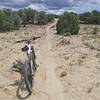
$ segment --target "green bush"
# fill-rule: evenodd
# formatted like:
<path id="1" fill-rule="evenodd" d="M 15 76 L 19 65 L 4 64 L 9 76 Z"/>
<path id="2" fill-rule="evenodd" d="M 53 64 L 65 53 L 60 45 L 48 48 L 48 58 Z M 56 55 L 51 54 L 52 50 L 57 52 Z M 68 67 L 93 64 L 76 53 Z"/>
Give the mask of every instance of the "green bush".
<path id="1" fill-rule="evenodd" d="M 87 24 L 96 24 L 100 25 L 100 12 L 99 11 L 95 11 L 95 10 L 91 12 L 87 12 L 80 14 L 79 13 L 79 17 L 80 23 Z"/>
<path id="2" fill-rule="evenodd" d="M 52 22 L 54 19 L 54 15 L 52 14 L 48 14 L 47 17 L 47 22 Z"/>
<path id="3" fill-rule="evenodd" d="M 91 24 L 92 24 L 92 19 L 93 21 L 92 16 L 92 14 L 90 12 L 86 12 L 82 14 L 79 14 L 79 17 L 80 23 Z"/>
<path id="4" fill-rule="evenodd" d="M 19 15 L 18 16 L 18 12 L 14 11 L 13 11 L 10 9 L 3 8 L 5 9 L 1 10 L 0 11 L 0 31 L 10 31 L 14 29 L 19 29 L 19 28 L 21 24 L 21 19 Z"/>
<path id="5" fill-rule="evenodd" d="M 2 24 L 2 31 L 9 31 L 13 29 L 14 29 L 14 23 L 13 22 L 4 20 Z"/>
<path id="6" fill-rule="evenodd" d="M 21 25 L 21 18 L 18 14 L 17 12 L 13 12 L 12 20 L 14 24 L 14 29 L 19 29 Z"/>
<path id="7" fill-rule="evenodd" d="M 14 28 L 14 24 L 12 18 L 12 11 L 9 9 L 2 9 L 4 10 L 0 11 L 0 31 L 9 31 L 13 29 Z"/>
<path id="8" fill-rule="evenodd" d="M 60 16 L 58 22 L 56 26 L 57 30 L 57 34 L 66 35 L 71 35 L 78 34 L 79 30 L 79 25 L 77 16 L 74 14 L 65 12 L 64 14 Z"/>
<path id="9" fill-rule="evenodd" d="M 5 8 L 1 10 L 0 11 L 0 31 L 10 31 L 15 29 L 19 29 L 21 25 L 21 24 L 25 26 L 24 27 L 28 24 L 34 24 L 45 25 L 54 20 L 54 15 L 50 14 L 45 14 L 47 13 L 43 11 L 39 12 L 36 11 L 30 8 L 26 9 L 22 9 L 17 11 L 12 11 L 11 9 L 7 9 Z"/>
<path id="10" fill-rule="evenodd" d="M 25 17 L 26 15 L 26 20 L 28 24 L 34 24 L 34 20 L 36 11 L 30 8 L 26 9 L 24 9 Z"/>
<path id="11" fill-rule="evenodd" d="M 39 12 L 37 20 L 39 25 L 46 25 L 48 22 L 48 17 L 46 13 L 47 12 L 42 11 L 40 12 Z"/>

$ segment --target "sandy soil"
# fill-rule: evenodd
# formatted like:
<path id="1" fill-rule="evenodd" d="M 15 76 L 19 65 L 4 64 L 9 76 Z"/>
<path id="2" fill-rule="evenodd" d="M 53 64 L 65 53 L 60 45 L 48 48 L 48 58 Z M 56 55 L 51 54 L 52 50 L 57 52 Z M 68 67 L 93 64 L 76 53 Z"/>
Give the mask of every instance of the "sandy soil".
<path id="1" fill-rule="evenodd" d="M 32 43 L 35 49 L 37 57 L 37 62 L 39 65 L 39 67 L 35 75 L 34 80 L 34 85 L 32 95 L 26 100 L 100 100 L 100 50 L 99 48 L 100 40 L 99 32 L 100 34 L 99 26 L 96 27 L 98 27 L 97 34 L 93 34 L 93 30 L 89 31 L 91 28 L 91 26 L 85 25 L 86 26 L 82 25 L 81 26 L 80 34 L 76 36 L 60 36 L 55 34 L 56 32 L 55 23 L 56 25 L 57 21 L 56 19 L 54 22 L 46 26 L 27 26 L 26 28 L 22 28 L 19 30 L 8 32 L 0 33 L 0 100 L 19 100 L 16 96 L 16 92 L 17 86 L 12 86 L 13 83 L 21 77 L 18 73 L 12 72 L 10 70 L 12 63 L 19 59 L 23 60 L 27 58 L 25 54 L 21 52 L 21 48 L 25 45 L 25 43 L 21 43 L 15 44 L 14 42 L 18 40 L 30 38 L 33 36 L 40 36 L 40 38 L 34 41 L 32 41 Z"/>

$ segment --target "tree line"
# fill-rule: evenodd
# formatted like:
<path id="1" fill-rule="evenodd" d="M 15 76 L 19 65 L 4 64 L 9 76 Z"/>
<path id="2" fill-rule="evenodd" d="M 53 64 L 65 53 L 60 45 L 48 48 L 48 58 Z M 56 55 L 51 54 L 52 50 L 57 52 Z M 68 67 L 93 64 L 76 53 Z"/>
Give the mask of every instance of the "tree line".
<path id="1" fill-rule="evenodd" d="M 75 13 L 71 12 L 70 13 L 66 12 L 65 12 L 61 15 L 47 14 L 47 13 L 43 11 L 37 12 L 37 11 L 30 8 L 25 9 L 21 9 L 17 11 L 13 11 L 10 9 L 9 9 L 3 8 L 5 9 L 0 10 L 0 31 L 8 31 L 18 29 L 22 26 L 24 26 L 24 27 L 28 24 L 47 25 L 50 21 L 51 22 L 55 19 L 53 18 L 57 18 L 59 19 L 57 25 L 56 24 L 57 33 L 63 35 L 69 35 L 78 34 L 80 28 L 79 24 L 81 23 L 88 24 L 100 24 L 100 12 L 95 10 L 91 12 L 87 12 L 80 14 Z"/>
<path id="2" fill-rule="evenodd" d="M 54 20 L 54 15 L 52 14 L 48 14 L 45 12 L 44 11 L 38 12 L 30 8 L 26 9 L 22 9 L 17 11 L 12 11 L 11 9 L 7 9 L 5 8 L 1 10 L 0 11 L 0 31 L 8 31 L 12 30 L 19 29 L 22 24 L 24 27 L 28 24 L 32 24 L 45 25 Z"/>
<path id="3" fill-rule="evenodd" d="M 80 14 L 79 13 L 79 17 L 80 23 L 87 24 L 96 24 L 100 25 L 100 12 L 95 10 L 91 11 L 93 12 L 87 12 Z"/>

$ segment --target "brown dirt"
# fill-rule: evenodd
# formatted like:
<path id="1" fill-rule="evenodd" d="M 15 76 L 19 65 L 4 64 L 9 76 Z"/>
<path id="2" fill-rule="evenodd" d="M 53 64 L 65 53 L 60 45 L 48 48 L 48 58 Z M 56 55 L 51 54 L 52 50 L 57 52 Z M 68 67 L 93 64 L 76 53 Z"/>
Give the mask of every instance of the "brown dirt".
<path id="1" fill-rule="evenodd" d="M 46 26 L 34 26 L 36 25 L 29 26 L 25 27 L 27 28 L 22 28 L 19 30 L 14 31 L 10 32 L 0 33 L 0 100 L 19 100 L 16 96 L 16 92 L 17 86 L 11 86 L 14 82 L 20 78 L 19 74 L 10 71 L 10 67 L 11 67 L 13 62 L 14 62 L 18 59 L 24 60 L 27 56 L 25 54 L 21 52 L 21 46 L 22 48 L 25 44 L 26 43 L 21 43 L 15 44 L 14 42 L 18 40 L 30 38 L 33 36 L 40 36 L 40 38 L 32 42 L 36 52 L 37 58 L 37 62 L 39 65 L 39 67 L 36 73 L 34 80 L 34 85 L 32 95 L 26 100 L 100 100 L 100 65 L 99 38 L 99 25 L 98 28 L 98 34 L 92 34 L 88 32 L 89 28 L 91 28 L 91 26 L 83 26 L 82 24 L 81 28 L 80 35 L 74 36 L 67 36 L 67 37 L 56 35 L 55 24 L 58 23 L 56 19 L 54 22 Z M 92 48 L 91 46 L 92 43 Z"/>

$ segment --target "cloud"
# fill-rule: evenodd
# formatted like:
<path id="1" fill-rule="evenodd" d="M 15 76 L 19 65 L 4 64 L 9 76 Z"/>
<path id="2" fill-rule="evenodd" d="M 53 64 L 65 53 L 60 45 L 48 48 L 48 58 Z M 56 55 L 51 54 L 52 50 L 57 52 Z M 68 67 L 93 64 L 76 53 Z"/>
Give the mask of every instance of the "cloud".
<path id="1" fill-rule="evenodd" d="M 25 7 L 29 5 L 31 3 L 25 0 L 1 0 L 0 2 L 0 6 L 10 7 L 15 8 L 19 8 L 22 7 L 20 8 Z"/>
<path id="2" fill-rule="evenodd" d="M 96 10 L 100 10 L 100 0 L 0 0 L 0 8 L 7 7 L 9 7 L 15 9 L 23 8 L 27 8 L 29 7 L 39 11 L 44 10 L 47 12 L 59 14 L 63 13 L 65 11 L 73 12 L 72 11 L 79 13 L 87 11 Z"/>
<path id="3" fill-rule="evenodd" d="M 22 7 L 20 6 L 25 7 L 31 4 L 37 4 L 35 3 L 40 4 L 45 4 L 49 7 L 53 7 L 54 9 L 54 7 L 59 8 L 67 6 L 71 6 L 75 4 L 74 3 L 73 1 L 75 0 L 1 0 L 0 3 L 2 5 L 10 7 Z"/>
<path id="4" fill-rule="evenodd" d="M 31 4 L 26 8 L 33 8 L 35 10 L 39 11 L 46 10 L 44 11 L 48 10 L 48 8 L 46 4 L 43 4 L 39 3 L 41 4 L 36 3 L 35 4 Z"/>

